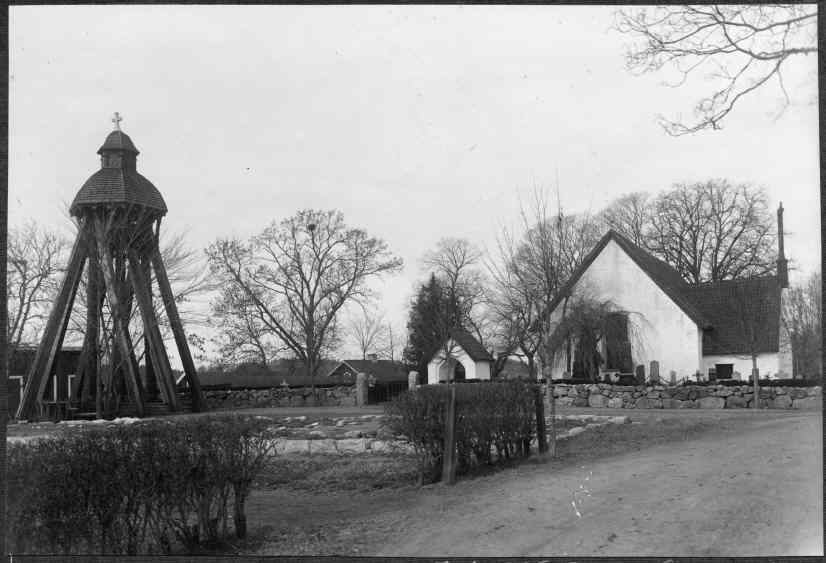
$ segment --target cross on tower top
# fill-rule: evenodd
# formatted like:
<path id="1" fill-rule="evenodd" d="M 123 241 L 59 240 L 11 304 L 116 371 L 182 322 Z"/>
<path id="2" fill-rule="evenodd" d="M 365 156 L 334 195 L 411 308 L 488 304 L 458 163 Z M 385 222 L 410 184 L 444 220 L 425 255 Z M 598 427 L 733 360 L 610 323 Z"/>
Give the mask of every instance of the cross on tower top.
<path id="1" fill-rule="evenodd" d="M 115 112 L 113 117 L 111 121 L 115 124 L 115 126 L 116 130 L 120 131 L 120 123 L 122 120 L 122 118 L 118 112 Z"/>

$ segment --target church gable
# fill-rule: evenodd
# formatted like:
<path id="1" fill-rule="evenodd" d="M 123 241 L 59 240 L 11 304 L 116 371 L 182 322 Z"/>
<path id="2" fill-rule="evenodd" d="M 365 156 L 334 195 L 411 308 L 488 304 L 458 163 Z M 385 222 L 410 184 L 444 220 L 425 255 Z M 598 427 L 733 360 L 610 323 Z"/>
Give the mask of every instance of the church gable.
<path id="1" fill-rule="evenodd" d="M 578 287 L 582 287 L 595 278 L 600 278 L 601 293 L 606 293 L 604 297 L 614 299 L 620 306 L 628 295 L 645 291 L 639 284 L 648 282 L 652 284 L 649 290 L 655 292 L 682 311 L 689 319 L 701 327 L 707 324 L 703 315 L 682 292 L 685 283 L 672 267 L 641 249 L 613 230 L 609 230 L 574 273 L 551 305 L 551 311 L 555 310 L 565 297 L 570 297 Z M 639 274 L 645 277 L 645 282 L 639 280 Z M 638 283 L 629 282 L 636 277 Z"/>

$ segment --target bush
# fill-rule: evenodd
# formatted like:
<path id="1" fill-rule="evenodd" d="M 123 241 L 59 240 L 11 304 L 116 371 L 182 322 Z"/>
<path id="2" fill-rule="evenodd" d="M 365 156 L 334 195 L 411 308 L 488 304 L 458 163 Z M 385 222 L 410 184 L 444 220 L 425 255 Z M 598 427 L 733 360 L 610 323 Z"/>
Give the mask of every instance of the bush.
<path id="1" fill-rule="evenodd" d="M 519 379 L 480 384 L 456 383 L 456 417 L 457 474 L 465 473 L 480 465 L 488 465 L 530 454 L 530 443 L 535 433 L 535 410 L 534 385 Z M 412 446 L 418 458 L 420 484 L 438 481 L 441 477 L 445 432 L 445 414 L 449 397 L 449 387 L 433 385 L 402 393 L 385 407 L 389 416 L 388 427 Z"/>
<path id="2" fill-rule="evenodd" d="M 190 550 L 217 543 L 228 535 L 228 518 L 232 513 L 236 535 L 243 538 L 246 533 L 244 503 L 249 493 L 252 480 L 272 451 L 273 444 L 266 420 L 227 415 L 161 422 L 157 421 L 107 428 L 84 428 L 76 434 L 41 440 L 32 444 L 11 444 L 8 449 L 8 514 L 6 531 L 10 550 L 17 553 L 90 553 L 113 554 L 170 553 L 177 544 Z"/>

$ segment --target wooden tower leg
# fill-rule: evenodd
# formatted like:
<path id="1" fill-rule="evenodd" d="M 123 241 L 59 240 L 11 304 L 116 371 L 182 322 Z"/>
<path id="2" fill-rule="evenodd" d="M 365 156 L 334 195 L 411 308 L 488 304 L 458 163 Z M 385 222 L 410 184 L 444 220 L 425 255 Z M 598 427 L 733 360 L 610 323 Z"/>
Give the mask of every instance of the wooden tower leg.
<path id="1" fill-rule="evenodd" d="M 201 388 L 179 315 L 170 284 L 156 239 L 151 254 L 151 259 L 158 283 L 163 301 L 170 323 L 182 363 L 186 379 L 189 385 L 192 399 L 193 411 L 198 412 L 203 411 Z"/>
<path id="2" fill-rule="evenodd" d="M 158 383 L 156 371 L 151 360 L 150 353 L 150 340 L 148 334 L 146 334 L 146 329 L 144 329 L 143 344 L 144 342 L 145 386 L 147 401 L 157 401 L 161 393 Z"/>
<path id="3" fill-rule="evenodd" d="M 133 365 L 129 360 L 131 352 L 128 336 L 128 328 L 127 319 L 123 319 L 123 309 L 118 296 L 112 253 L 106 240 L 105 228 L 101 221 L 97 221 L 95 226 L 100 259 L 113 321 L 113 330 L 120 355 L 125 359 L 123 363 L 125 367 L 126 385 L 129 394 L 135 405 L 138 416 L 142 417 L 144 413 L 144 407 L 138 383 L 138 374 L 135 373 Z"/>
<path id="4" fill-rule="evenodd" d="M 102 304 L 98 297 L 98 288 L 97 281 L 99 277 L 99 270 L 97 266 L 96 253 L 93 237 L 87 237 L 88 264 L 87 269 L 86 304 L 87 308 L 83 347 L 78 364 L 76 386 L 73 396 L 81 406 L 88 404 L 94 395 L 94 385 L 96 380 L 97 366 L 97 342 L 99 330 L 98 321 L 100 308 Z"/>
<path id="5" fill-rule="evenodd" d="M 90 246 L 87 282 L 87 300 L 86 331 L 84 341 L 85 362 L 83 366 L 85 386 L 81 387 L 80 398 L 83 405 L 93 396 L 95 400 L 96 418 L 102 418 L 100 395 L 97 391 L 99 379 L 99 353 L 98 342 L 100 331 L 100 315 L 103 304 L 103 293 L 101 289 L 102 281 L 96 247 Z"/>
<path id="6" fill-rule="evenodd" d="M 26 383 L 16 415 L 17 419 L 29 418 L 35 415 L 37 406 L 43 395 L 55 359 L 61 347 L 71 312 L 73 302 L 81 277 L 87 254 L 87 248 L 84 238 L 89 229 L 82 229 L 75 241 L 70 257 L 66 274 L 61 285 L 55 304 L 52 309 L 33 363 L 29 371 Z"/>
<path id="7" fill-rule="evenodd" d="M 123 292 L 123 301 L 125 309 L 124 317 L 127 323 L 131 320 L 134 302 L 134 294 L 132 285 L 129 279 L 129 275 L 127 270 L 124 277 Z M 133 343 L 131 339 L 131 334 L 127 331 L 126 336 L 128 340 L 130 353 L 129 352 L 128 361 L 131 362 L 133 371 L 137 376 L 137 387 L 144 402 L 146 401 L 146 393 L 140 377 L 140 370 Z M 125 256 L 122 266 L 126 270 Z"/>
<path id="8" fill-rule="evenodd" d="M 178 408 L 177 396 L 175 392 L 175 384 L 170 365 L 158 326 L 158 322 L 151 304 L 151 297 L 137 253 L 130 249 L 129 256 L 129 274 L 142 317 L 145 329 L 145 333 L 150 339 L 149 355 L 155 371 L 159 378 L 162 391 L 171 411 L 176 412 Z"/>
<path id="9" fill-rule="evenodd" d="M 156 372 L 150 357 L 150 339 L 145 326 L 144 329 L 144 357 L 146 377 L 145 386 L 147 394 L 147 399 L 151 401 L 157 400 L 160 394 Z M 152 297 L 151 287 L 151 266 L 150 261 L 146 260 L 141 262 L 141 268 L 147 288 L 149 288 L 150 305 L 154 311 L 154 306 L 151 301 Z"/>

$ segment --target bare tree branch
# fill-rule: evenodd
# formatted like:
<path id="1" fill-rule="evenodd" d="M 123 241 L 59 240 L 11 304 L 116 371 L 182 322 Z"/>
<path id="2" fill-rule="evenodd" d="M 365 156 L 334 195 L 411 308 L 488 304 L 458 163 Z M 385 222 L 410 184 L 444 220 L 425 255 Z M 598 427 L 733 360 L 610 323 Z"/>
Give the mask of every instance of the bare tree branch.
<path id="1" fill-rule="evenodd" d="M 713 91 L 697 103 L 694 109 L 695 120 L 687 123 L 659 116 L 659 122 L 669 135 L 678 136 L 709 129 L 720 129 L 722 123 L 742 98 L 765 86 L 773 77 L 777 77 L 779 87 L 783 95 L 783 110 L 791 102 L 782 80 L 782 67 L 795 57 L 817 54 L 817 9 L 814 5 L 793 4 L 789 5 L 681 5 L 620 9 L 615 12 L 615 29 L 634 38 L 636 42 L 627 48 L 625 65 L 629 71 L 639 74 L 674 70 L 679 77 L 671 86 L 682 86 L 691 75 L 706 71 L 706 78 L 713 78 Z"/>

